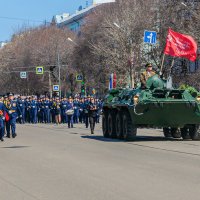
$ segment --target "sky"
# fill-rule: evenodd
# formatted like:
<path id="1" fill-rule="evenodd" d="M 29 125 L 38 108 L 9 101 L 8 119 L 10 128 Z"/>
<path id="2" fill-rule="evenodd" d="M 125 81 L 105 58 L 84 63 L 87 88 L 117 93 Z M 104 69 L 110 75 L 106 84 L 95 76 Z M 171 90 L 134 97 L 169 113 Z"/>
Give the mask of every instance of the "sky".
<path id="1" fill-rule="evenodd" d="M 18 30 L 24 26 L 37 26 L 42 24 L 46 20 L 47 22 L 51 22 L 53 16 L 58 14 L 67 13 L 73 14 L 78 8 L 81 4 L 84 8 L 86 6 L 86 2 L 87 0 L 0 0 L 0 41 L 6 41 L 10 39 L 14 32 L 18 31 Z M 88 0 L 88 1 L 90 5 L 92 2 L 92 0 Z M 10 19 L 12 18 L 17 18 L 15 19 Z M 24 20 L 19 20 L 19 19 L 23 19 Z"/>

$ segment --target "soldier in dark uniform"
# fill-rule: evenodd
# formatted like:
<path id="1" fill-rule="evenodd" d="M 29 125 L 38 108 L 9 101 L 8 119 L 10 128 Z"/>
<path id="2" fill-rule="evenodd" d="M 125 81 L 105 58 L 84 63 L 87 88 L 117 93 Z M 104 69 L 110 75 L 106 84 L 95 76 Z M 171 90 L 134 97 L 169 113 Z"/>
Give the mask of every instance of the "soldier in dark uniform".
<path id="1" fill-rule="evenodd" d="M 7 126 L 7 137 L 10 137 L 10 128 L 11 126 L 12 136 L 14 139 L 17 136 L 16 131 L 16 120 L 19 112 L 21 114 L 19 109 L 17 105 L 17 101 L 14 100 L 14 98 L 13 94 L 9 94 L 9 101 L 8 101 L 6 109 L 9 115 L 9 120 Z"/>
<path id="2" fill-rule="evenodd" d="M 79 112 L 79 105 L 80 107 L 79 103 L 78 98 L 75 98 L 74 103 L 74 116 L 73 117 L 75 125 L 77 122 L 78 124 Z"/>
<path id="3" fill-rule="evenodd" d="M 97 108 L 98 106 L 95 102 L 94 98 L 92 96 L 88 105 L 88 110 L 89 120 L 91 132 L 91 134 L 94 134 L 95 122 L 96 122 Z"/>
<path id="4" fill-rule="evenodd" d="M 35 97 L 33 97 L 31 103 L 30 102 L 31 110 L 31 123 L 36 124 L 37 122 L 37 114 L 38 108 L 37 101 Z"/>
<path id="5" fill-rule="evenodd" d="M 37 102 L 37 117 L 38 123 L 42 123 L 42 119 L 41 110 L 41 104 L 42 106 L 41 98 L 39 98 Z"/>
<path id="6" fill-rule="evenodd" d="M 64 97 L 61 101 L 61 119 L 62 123 L 66 124 L 68 121 L 68 117 L 66 113 L 68 102 L 66 97 Z"/>
<path id="7" fill-rule="evenodd" d="M 46 97 L 44 103 L 44 114 L 45 118 L 44 116 L 45 122 L 46 123 L 50 123 L 50 103 L 48 97 Z"/>
<path id="8" fill-rule="evenodd" d="M 21 96 L 19 96 L 17 100 L 18 107 L 20 111 L 18 114 L 18 121 L 20 124 L 24 124 L 25 122 L 25 105 L 24 98 L 23 100 Z M 20 114 L 21 112 L 21 116 Z"/>
<path id="9" fill-rule="evenodd" d="M 101 103 L 99 99 L 95 99 L 95 102 L 97 106 L 97 112 L 96 119 L 96 123 L 100 123 L 100 114 L 102 107 Z"/>
<path id="10" fill-rule="evenodd" d="M 45 121 L 45 108 L 44 101 L 45 103 L 45 99 L 44 96 L 41 100 L 41 106 L 40 110 L 41 116 L 41 123 L 44 123 Z"/>
<path id="11" fill-rule="evenodd" d="M 57 99 L 58 98 L 54 99 L 56 98 L 52 98 L 52 101 L 50 101 L 50 109 L 51 117 L 51 121 L 52 123 L 56 123 L 56 111 L 54 105 Z"/>
<path id="12" fill-rule="evenodd" d="M 53 121 L 53 117 L 52 113 L 53 109 L 53 100 L 54 99 L 50 98 L 49 101 L 50 115 L 50 123 L 54 122 Z"/>
<path id="13" fill-rule="evenodd" d="M 31 103 L 32 99 L 30 96 L 28 99 L 27 97 L 26 104 L 26 122 L 31 123 L 32 118 L 30 117 L 32 117 L 31 114 Z"/>
<path id="14" fill-rule="evenodd" d="M 80 99 L 79 108 L 79 121 L 80 123 L 84 123 L 84 99 Z"/>
<path id="15" fill-rule="evenodd" d="M 88 128 L 89 122 L 88 109 L 88 105 L 90 101 L 90 96 L 88 96 L 88 97 L 84 102 L 84 112 L 85 124 L 86 128 Z"/>
<path id="16" fill-rule="evenodd" d="M 146 89 L 146 82 L 148 79 L 149 78 L 155 75 L 156 74 L 153 70 L 152 67 L 153 66 L 149 63 L 145 65 L 145 71 L 142 72 L 140 76 L 141 87 L 142 89 Z"/>
<path id="17" fill-rule="evenodd" d="M 71 128 L 69 127 L 73 128 L 73 113 L 74 112 L 70 113 L 67 114 L 68 118 L 68 128 Z M 69 101 L 67 105 L 67 111 L 66 112 L 70 110 L 71 111 L 73 111 L 74 107 L 73 103 L 73 99 L 70 97 L 69 96 Z"/>

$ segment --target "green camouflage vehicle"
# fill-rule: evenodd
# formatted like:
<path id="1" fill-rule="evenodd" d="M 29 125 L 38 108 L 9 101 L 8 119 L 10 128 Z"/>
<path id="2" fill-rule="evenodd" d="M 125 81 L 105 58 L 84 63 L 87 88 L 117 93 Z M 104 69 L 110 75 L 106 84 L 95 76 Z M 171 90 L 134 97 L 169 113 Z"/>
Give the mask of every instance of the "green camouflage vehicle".
<path id="1" fill-rule="evenodd" d="M 137 133 L 137 128 L 162 128 L 165 137 L 181 138 L 185 139 L 200 140 L 200 132 L 199 128 L 200 122 L 200 95 L 196 92 L 191 93 L 190 91 L 178 89 L 166 89 L 166 82 L 155 75 L 147 80 L 147 89 L 141 90 L 140 88 L 134 89 L 119 89 L 111 90 L 105 98 L 103 109 L 102 125 L 104 137 L 117 138 L 127 140 L 134 140 Z"/>

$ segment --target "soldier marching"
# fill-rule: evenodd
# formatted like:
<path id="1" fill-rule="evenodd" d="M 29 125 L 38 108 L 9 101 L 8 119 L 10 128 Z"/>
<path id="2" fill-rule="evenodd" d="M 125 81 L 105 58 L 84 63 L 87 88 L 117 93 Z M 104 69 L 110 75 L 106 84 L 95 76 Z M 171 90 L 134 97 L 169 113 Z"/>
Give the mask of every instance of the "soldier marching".
<path id="1" fill-rule="evenodd" d="M 49 98 L 44 96 L 38 98 L 35 96 L 15 96 L 11 93 L 4 96 L 0 96 L 0 140 L 4 142 L 4 135 L 8 138 L 14 138 L 17 136 L 16 127 L 17 123 L 23 124 L 28 123 L 35 124 L 39 123 L 52 124 L 58 125 L 62 123 L 68 125 L 68 128 L 73 128 L 75 124 L 79 123 L 84 124 L 88 129 L 89 123 L 93 135 L 94 131 L 94 124 L 99 122 L 100 112 L 102 108 L 102 102 L 100 99 L 88 96 L 83 98 L 79 97 L 71 98 L 73 97 L 64 97 L 60 99 L 59 97 Z M 95 104 L 95 109 L 91 110 L 91 105 Z M 91 116 L 91 112 L 93 113 Z M 90 117 L 93 116 L 93 118 Z"/>

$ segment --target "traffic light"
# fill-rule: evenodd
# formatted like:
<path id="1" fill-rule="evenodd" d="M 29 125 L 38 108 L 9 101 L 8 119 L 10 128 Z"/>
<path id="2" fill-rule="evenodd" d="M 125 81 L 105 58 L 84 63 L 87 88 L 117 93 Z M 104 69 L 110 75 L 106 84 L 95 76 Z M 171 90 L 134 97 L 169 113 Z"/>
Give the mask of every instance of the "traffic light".
<path id="1" fill-rule="evenodd" d="M 85 84 L 81 85 L 81 94 L 84 95 L 85 93 L 85 85 L 83 85 Z"/>

